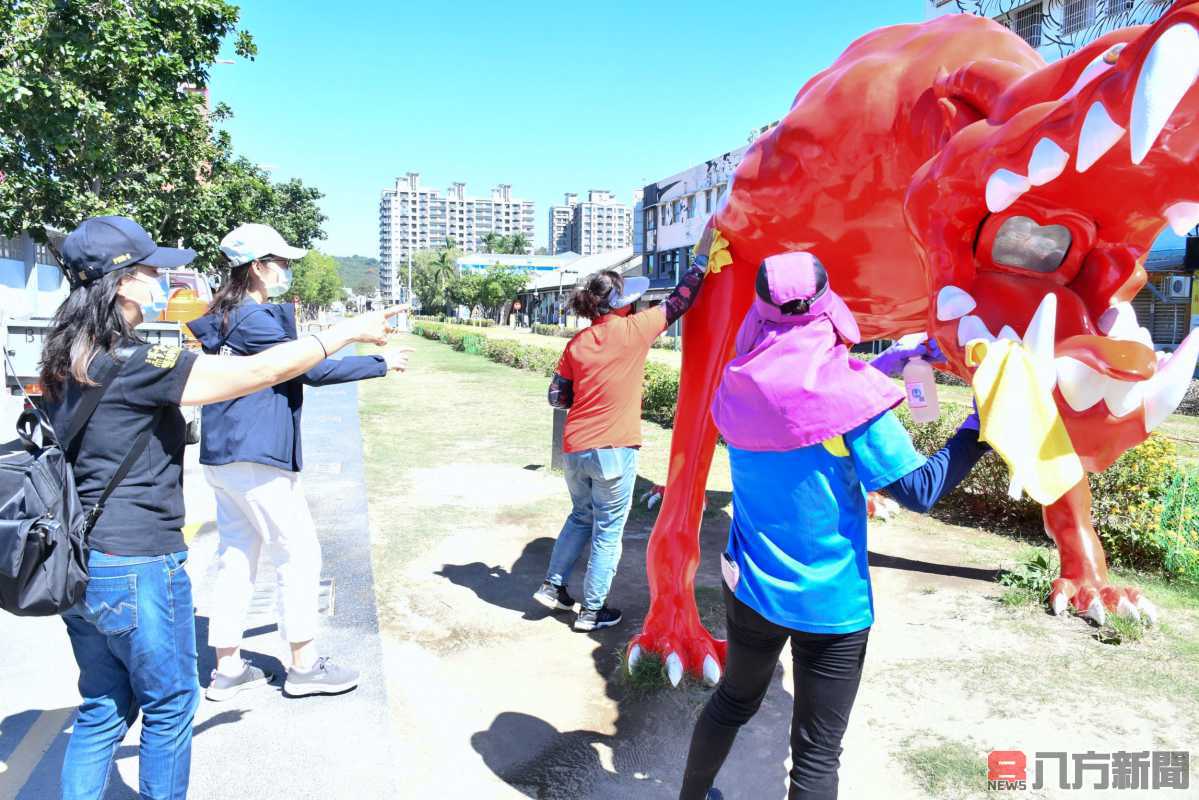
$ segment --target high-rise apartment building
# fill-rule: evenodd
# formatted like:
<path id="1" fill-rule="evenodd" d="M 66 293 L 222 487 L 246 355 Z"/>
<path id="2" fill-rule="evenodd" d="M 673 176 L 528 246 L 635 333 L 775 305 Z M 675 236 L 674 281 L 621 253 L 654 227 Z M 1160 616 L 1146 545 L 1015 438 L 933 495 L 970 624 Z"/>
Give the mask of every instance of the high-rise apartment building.
<path id="1" fill-rule="evenodd" d="M 465 252 L 480 252 L 484 238 L 491 234 L 506 236 L 521 233 L 532 243 L 534 232 L 535 203 L 512 197 L 511 185 L 502 184 L 492 189 L 489 198 L 467 197 L 465 182 L 451 184 L 444 198 L 440 191 L 421 185 L 419 172 L 410 172 L 396 179 L 394 187 L 382 191 L 379 209 L 380 291 L 384 301 L 407 301 L 407 269 L 417 251 L 442 248 L 449 239 Z"/>
<path id="2" fill-rule="evenodd" d="M 572 251 L 572 227 L 574 209 L 578 202 L 578 195 L 574 193 L 565 193 L 564 204 L 551 206 L 549 210 L 548 225 L 548 251 L 550 255 Z"/>
<path id="3" fill-rule="evenodd" d="M 575 203 L 571 225 L 571 250 L 584 256 L 613 251 L 632 246 L 632 225 L 631 210 L 628 205 L 617 200 L 611 192 L 604 190 L 589 190 L 587 201 Z"/>

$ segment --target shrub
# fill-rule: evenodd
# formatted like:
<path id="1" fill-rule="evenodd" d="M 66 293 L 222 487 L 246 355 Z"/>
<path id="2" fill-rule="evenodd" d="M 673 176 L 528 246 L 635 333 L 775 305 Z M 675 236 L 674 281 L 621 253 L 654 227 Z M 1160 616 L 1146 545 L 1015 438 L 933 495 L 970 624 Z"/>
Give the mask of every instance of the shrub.
<path id="1" fill-rule="evenodd" d="M 680 376 L 678 369 L 670 366 L 647 361 L 645 368 L 645 376 L 642 399 L 642 413 L 645 418 L 669 427 L 673 422 L 676 410 Z"/>

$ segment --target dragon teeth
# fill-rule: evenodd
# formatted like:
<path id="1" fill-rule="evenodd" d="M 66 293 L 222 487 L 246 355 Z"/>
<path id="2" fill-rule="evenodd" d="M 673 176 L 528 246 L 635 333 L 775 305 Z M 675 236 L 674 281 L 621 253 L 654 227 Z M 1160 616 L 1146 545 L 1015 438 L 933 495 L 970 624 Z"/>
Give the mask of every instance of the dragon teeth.
<path id="1" fill-rule="evenodd" d="M 1144 62 L 1137 83 L 1131 107 L 1130 126 L 1131 159 L 1133 164 L 1141 164 L 1148 154 L 1180 102 L 1199 76 L 1199 30 L 1188 24 L 1177 24 L 1170 28 L 1157 39 Z"/>

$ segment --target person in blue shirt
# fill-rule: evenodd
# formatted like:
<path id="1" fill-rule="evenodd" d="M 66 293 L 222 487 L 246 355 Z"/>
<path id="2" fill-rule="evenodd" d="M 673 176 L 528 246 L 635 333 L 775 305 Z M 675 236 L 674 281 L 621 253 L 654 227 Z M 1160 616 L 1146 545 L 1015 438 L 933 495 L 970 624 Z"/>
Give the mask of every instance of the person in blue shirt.
<path id="1" fill-rule="evenodd" d="M 229 699 L 242 690 L 268 683 L 271 676 L 242 660 L 240 646 L 263 547 L 276 569 L 276 592 L 280 634 L 290 644 L 291 662 L 284 685 L 285 695 L 339 694 L 357 687 L 358 672 L 319 654 L 316 643 L 321 564 L 320 542 L 302 489 L 301 414 L 305 386 L 323 386 L 380 377 L 406 368 L 408 349 L 395 349 L 379 355 L 327 359 L 292 380 L 235 400 L 204 406 L 201 422 L 201 463 L 216 496 L 220 543 L 208 639 L 218 658 L 205 697 L 217 701 Z M 227 281 L 217 293 L 206 315 L 188 324 L 206 353 L 244 356 L 262 352 L 298 338 L 294 305 L 266 302 L 287 292 L 291 282 L 290 260 L 304 256 L 307 251 L 288 245 L 272 227 L 247 223 L 224 237 L 220 246 L 231 267 Z"/>
<path id="2" fill-rule="evenodd" d="M 867 491 L 884 490 L 909 509 L 924 512 L 961 481 L 988 448 L 978 440 L 978 417 L 972 414 L 941 451 L 926 459 L 914 449 L 910 438 L 891 410 L 904 396 L 884 372 L 898 372 L 907 356 L 937 354 L 931 343 L 916 352 L 888 353 L 873 366 L 849 357 L 849 347 L 861 340 L 858 328 L 845 303 L 831 290 L 823 265 L 809 253 L 787 253 L 767 259 L 758 270 L 757 297 L 738 335 L 735 358 L 727 367 L 712 407 L 714 419 L 729 448 L 734 510 L 727 550 L 722 557 L 728 636 L 727 660 L 722 680 L 696 723 L 679 800 L 711 800 L 722 796 L 712 786 L 739 730 L 761 706 L 783 646 L 790 640 L 795 682 L 789 800 L 836 799 L 841 743 L 858 688 L 870 629 L 874 622 L 867 547 Z"/>

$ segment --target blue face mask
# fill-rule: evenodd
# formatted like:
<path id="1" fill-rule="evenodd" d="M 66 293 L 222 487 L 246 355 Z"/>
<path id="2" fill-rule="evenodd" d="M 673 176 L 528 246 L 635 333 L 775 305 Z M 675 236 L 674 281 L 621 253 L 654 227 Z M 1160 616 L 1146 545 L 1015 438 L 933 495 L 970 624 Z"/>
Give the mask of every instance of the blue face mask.
<path id="1" fill-rule="evenodd" d="M 288 292 L 291 286 L 292 280 L 292 269 L 289 267 L 280 267 L 275 264 L 278 276 L 276 284 L 268 287 L 267 291 L 270 298 L 277 298 L 282 296 Z"/>
<path id="2" fill-rule="evenodd" d="M 167 279 L 164 275 L 154 279 L 145 276 L 138 276 L 138 280 L 148 284 L 150 292 L 150 300 L 140 304 L 143 322 L 156 322 L 167 306 Z"/>

